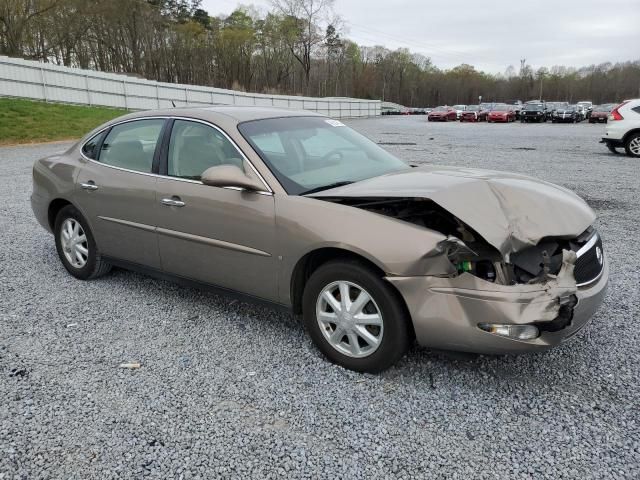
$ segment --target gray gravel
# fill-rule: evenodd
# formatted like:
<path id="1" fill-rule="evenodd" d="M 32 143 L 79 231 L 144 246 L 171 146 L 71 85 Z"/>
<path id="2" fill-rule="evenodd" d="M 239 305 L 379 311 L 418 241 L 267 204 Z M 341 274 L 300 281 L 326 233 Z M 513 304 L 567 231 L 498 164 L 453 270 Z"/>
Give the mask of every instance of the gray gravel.
<path id="1" fill-rule="evenodd" d="M 379 376 L 359 375 L 325 362 L 313 347 L 298 323 L 288 316 L 119 270 L 98 281 L 80 282 L 67 275 L 55 254 L 53 239 L 35 222 L 29 206 L 31 164 L 36 158 L 61 149 L 63 145 L 0 148 L 0 479 L 19 478 L 329 478 L 365 478 L 600 479 L 640 477 L 639 383 L 640 338 L 640 216 L 639 161 L 610 154 L 597 141 L 603 127 L 590 125 L 545 125 L 427 124 L 421 116 L 347 122 L 381 143 L 405 143 L 386 147 L 407 160 L 516 171 L 536 176 L 575 189 L 596 209 L 612 268 L 610 289 L 602 310 L 575 340 L 550 352 L 516 357 L 455 358 L 415 347 L 397 366 Z M 138 371 L 119 368 L 121 362 L 140 362 Z"/>

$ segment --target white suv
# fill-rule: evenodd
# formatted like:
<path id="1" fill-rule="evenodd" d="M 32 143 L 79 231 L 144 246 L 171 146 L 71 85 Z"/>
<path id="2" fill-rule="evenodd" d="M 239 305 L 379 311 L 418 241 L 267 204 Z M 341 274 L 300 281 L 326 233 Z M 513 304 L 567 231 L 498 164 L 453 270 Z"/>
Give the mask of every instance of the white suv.
<path id="1" fill-rule="evenodd" d="M 628 156 L 640 157 L 640 99 L 634 99 L 625 101 L 613 109 L 608 118 L 605 134 L 601 142 L 606 144 L 610 151 L 617 153 L 615 148 L 624 148 Z"/>

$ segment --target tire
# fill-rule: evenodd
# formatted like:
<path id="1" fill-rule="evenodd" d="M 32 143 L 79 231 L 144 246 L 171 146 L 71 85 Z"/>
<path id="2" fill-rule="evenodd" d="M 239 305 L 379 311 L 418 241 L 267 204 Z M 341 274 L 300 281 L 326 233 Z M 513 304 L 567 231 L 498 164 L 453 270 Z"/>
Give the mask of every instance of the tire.
<path id="1" fill-rule="evenodd" d="M 318 268 L 311 276 L 305 286 L 303 297 L 303 319 L 306 329 L 317 348 L 332 362 L 354 371 L 375 373 L 385 370 L 397 362 L 406 352 L 412 340 L 412 332 L 409 319 L 399 294 L 377 274 L 371 269 L 356 261 L 331 261 Z M 340 311 L 332 308 L 327 300 L 327 293 L 331 294 L 338 307 L 342 304 L 340 293 L 344 288 L 348 288 L 350 300 L 355 304 L 361 293 L 365 292 L 370 298 L 359 311 L 371 315 L 378 314 L 381 326 L 374 325 L 354 326 L 354 317 L 349 316 L 341 326 L 337 323 L 331 323 L 331 318 L 341 319 L 335 315 Z M 340 328 L 345 332 L 340 338 L 336 337 L 333 344 L 329 339 L 332 333 L 338 332 Z M 364 329 L 365 335 L 379 341 L 369 343 L 359 333 Z M 318 319 L 318 313 L 324 312 L 329 320 L 321 323 Z M 355 338 L 356 347 L 354 352 L 350 338 Z M 358 315 L 357 311 L 348 314 Z"/>
<path id="2" fill-rule="evenodd" d="M 628 156 L 636 158 L 640 158 L 640 133 L 632 133 L 627 139 L 625 143 L 625 151 Z"/>
<path id="3" fill-rule="evenodd" d="M 97 278 L 106 274 L 111 270 L 111 265 L 103 259 L 97 249 L 94 237 L 87 222 L 78 210 L 73 205 L 69 205 L 60 210 L 56 218 L 54 226 L 54 232 L 56 248 L 59 257 L 68 272 L 77 279 L 86 280 Z M 84 242 L 73 241 L 74 235 L 78 238 L 84 237 Z M 73 240 L 70 244 L 65 240 L 68 236 Z M 80 252 L 80 257 L 76 252 Z"/>

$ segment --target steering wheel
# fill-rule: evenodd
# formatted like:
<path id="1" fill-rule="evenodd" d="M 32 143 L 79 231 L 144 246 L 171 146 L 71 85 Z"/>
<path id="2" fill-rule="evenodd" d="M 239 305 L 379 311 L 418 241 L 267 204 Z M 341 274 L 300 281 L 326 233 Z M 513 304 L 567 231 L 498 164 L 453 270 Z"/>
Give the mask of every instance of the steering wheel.
<path id="1" fill-rule="evenodd" d="M 337 155 L 340 157 L 336 160 L 340 161 L 344 159 L 344 155 L 343 152 L 346 151 L 356 151 L 359 149 L 356 147 L 338 147 L 331 150 L 321 157 L 320 160 L 323 162 L 325 162 L 335 155 Z"/>

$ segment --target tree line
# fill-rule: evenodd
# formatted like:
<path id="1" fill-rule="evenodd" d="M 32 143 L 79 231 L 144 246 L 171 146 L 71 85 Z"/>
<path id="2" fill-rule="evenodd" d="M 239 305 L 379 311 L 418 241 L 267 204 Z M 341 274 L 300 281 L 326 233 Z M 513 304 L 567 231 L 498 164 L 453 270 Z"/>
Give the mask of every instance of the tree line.
<path id="1" fill-rule="evenodd" d="M 444 70 L 436 67 L 428 57 L 405 49 L 390 50 L 382 46 L 360 46 L 343 35 L 341 19 L 333 14 L 333 0 L 272 0 L 270 10 L 264 15 L 253 7 L 239 7 L 228 16 L 211 16 L 201 8 L 201 0 L 0 0 L 0 54 L 89 69 L 133 75 L 160 81 L 212 86 L 252 92 L 320 96 L 344 96 L 391 101 L 408 106 L 427 106 L 477 103 L 480 95 L 486 101 L 526 100 L 541 97 L 551 101 L 591 100 L 598 104 L 640 96 L 640 60 L 587 66 L 580 68 L 557 66 L 535 70 L 522 59 L 518 71 L 510 65 L 502 75 L 482 72 L 467 64 Z"/>

